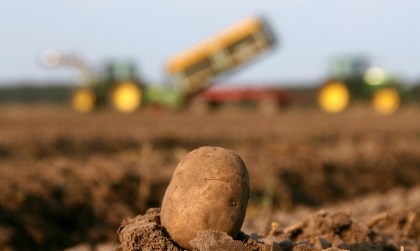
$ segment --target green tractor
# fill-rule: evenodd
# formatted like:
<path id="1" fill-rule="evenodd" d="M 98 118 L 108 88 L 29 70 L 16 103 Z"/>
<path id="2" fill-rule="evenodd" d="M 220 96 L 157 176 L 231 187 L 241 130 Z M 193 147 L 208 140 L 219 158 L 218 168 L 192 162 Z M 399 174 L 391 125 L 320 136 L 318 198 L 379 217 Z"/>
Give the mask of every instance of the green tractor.
<path id="1" fill-rule="evenodd" d="M 348 56 L 336 58 L 332 61 L 330 78 L 322 85 L 318 93 L 317 101 L 320 108 L 327 113 L 339 113 L 348 107 L 351 101 L 369 101 L 376 112 L 386 115 L 391 114 L 398 110 L 401 100 L 401 87 L 399 81 L 394 77 L 388 74 L 380 68 L 376 67 L 370 67 L 367 59 L 362 56 Z"/>
<path id="2" fill-rule="evenodd" d="M 62 66 L 71 68 L 76 71 L 76 85 L 71 96 L 71 105 L 74 110 L 81 113 L 88 113 L 101 106 L 112 105 L 117 111 L 126 113 L 131 112 L 137 109 L 141 106 L 143 97 L 142 89 L 142 85 L 136 75 L 135 65 L 130 61 L 113 61 L 107 64 L 103 73 L 99 75 L 87 66 L 81 58 L 72 54 L 66 54 L 50 50 L 43 55 L 43 64 L 48 67 L 57 67 Z"/>
<path id="3" fill-rule="evenodd" d="M 142 86 L 140 82 L 136 77 L 134 64 L 129 61 L 112 61 L 106 65 L 104 76 L 103 78 L 98 78 L 84 86 L 78 86 L 73 92 L 71 100 L 72 107 L 77 111 L 82 113 L 91 111 L 97 107 L 104 106 L 109 104 L 119 112 L 127 113 L 132 112 L 140 107 L 142 100 Z"/>

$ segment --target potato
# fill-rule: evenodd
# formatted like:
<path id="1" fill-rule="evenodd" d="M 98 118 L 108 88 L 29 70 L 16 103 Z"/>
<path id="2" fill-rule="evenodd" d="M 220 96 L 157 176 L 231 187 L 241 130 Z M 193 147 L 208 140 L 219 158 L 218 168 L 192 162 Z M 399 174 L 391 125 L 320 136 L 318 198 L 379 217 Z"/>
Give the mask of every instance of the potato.
<path id="1" fill-rule="evenodd" d="M 161 223 L 174 241 L 183 248 L 187 249 L 191 249 L 189 242 L 197 236 L 197 232 L 201 230 L 210 230 L 224 232 L 235 238 L 241 229 L 245 216 L 249 195 L 249 178 L 247 168 L 239 155 L 233 151 L 219 147 L 212 147 L 206 146 L 194 150 L 187 154 L 183 160 L 179 163 L 175 170 L 171 181 L 166 191 L 162 202 L 161 211 Z"/>

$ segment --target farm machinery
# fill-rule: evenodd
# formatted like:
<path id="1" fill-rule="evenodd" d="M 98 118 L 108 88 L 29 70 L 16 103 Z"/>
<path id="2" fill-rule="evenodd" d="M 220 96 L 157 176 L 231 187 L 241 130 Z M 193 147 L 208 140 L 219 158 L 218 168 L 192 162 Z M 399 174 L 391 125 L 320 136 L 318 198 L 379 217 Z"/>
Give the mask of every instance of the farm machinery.
<path id="1" fill-rule="evenodd" d="M 187 94 L 187 103 L 192 109 L 192 111 L 205 112 L 211 107 L 226 103 L 247 104 L 251 103 L 264 113 L 273 113 L 279 107 L 284 106 L 289 103 L 290 99 L 284 89 L 276 87 L 259 86 L 247 87 L 243 86 L 237 87 L 233 87 L 209 88 L 214 84 L 214 80 L 220 81 L 220 77 L 226 73 L 231 72 L 246 64 L 264 52 L 274 47 L 276 40 L 267 22 L 263 19 L 256 17 L 250 17 L 242 20 L 232 26 L 189 49 L 180 53 L 169 59 L 166 65 L 166 71 L 170 78 L 177 88 Z"/>
<path id="2" fill-rule="evenodd" d="M 323 84 L 319 90 L 317 100 L 319 107 L 324 111 L 328 113 L 340 113 L 350 105 L 350 103 L 357 101 L 369 101 L 376 112 L 386 115 L 394 113 L 399 108 L 403 91 L 399 80 L 382 69 L 377 67 L 370 67 L 367 57 L 361 56 L 341 56 L 333 59 L 331 63 L 330 74 L 330 78 Z"/>
<path id="3" fill-rule="evenodd" d="M 89 67 L 81 57 L 71 53 L 64 53 L 53 50 L 48 50 L 43 55 L 42 60 L 44 65 L 48 67 L 68 67 L 74 69 L 76 73 L 76 85 L 71 96 L 71 105 L 77 112 L 84 113 L 90 112 L 96 108 L 103 106 L 110 103 L 116 109 L 121 112 L 129 112 L 133 111 L 139 107 L 142 101 L 143 96 L 142 91 L 142 85 L 137 76 L 135 66 L 131 61 L 110 61 L 104 68 L 102 74 L 99 74 Z"/>
<path id="4" fill-rule="evenodd" d="M 236 70 L 251 61 L 264 52 L 274 46 L 276 41 L 266 21 L 258 17 L 247 17 L 215 35 L 169 58 L 165 65 L 165 71 L 171 83 L 170 87 L 159 87 L 155 85 L 146 85 L 137 78 L 134 64 L 130 62 L 122 62 L 114 61 L 107 65 L 103 74 L 94 73 L 80 57 L 72 54 L 66 54 L 53 51 L 47 51 L 43 58 L 43 64 L 49 67 L 66 66 L 75 69 L 79 77 L 71 101 L 72 106 L 76 111 L 86 113 L 101 105 L 110 104 L 121 112 L 132 112 L 140 107 L 157 106 L 173 109 L 178 109 L 185 106 L 198 106 L 198 100 L 207 104 L 215 102 L 240 101 L 250 101 L 262 103 L 262 100 L 271 101 L 277 104 L 284 103 L 285 92 L 274 91 L 267 89 L 251 90 L 237 90 L 235 94 L 231 90 L 223 95 L 217 95 L 209 93 L 209 88 L 217 78 L 229 72 Z"/>

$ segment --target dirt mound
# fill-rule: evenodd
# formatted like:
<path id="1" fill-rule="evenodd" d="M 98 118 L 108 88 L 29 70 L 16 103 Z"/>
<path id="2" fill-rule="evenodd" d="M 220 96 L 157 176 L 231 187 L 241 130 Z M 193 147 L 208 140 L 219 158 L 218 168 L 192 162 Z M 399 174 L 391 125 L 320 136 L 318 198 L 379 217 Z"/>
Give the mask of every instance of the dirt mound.
<path id="1" fill-rule="evenodd" d="M 196 238 L 189 242 L 196 251 L 221 250 L 249 250 L 260 251 L 271 250 L 288 251 L 305 250 L 309 251 L 330 250 L 350 250 L 355 251 L 378 250 L 411 250 L 418 250 L 420 233 L 420 215 L 418 210 L 407 210 L 381 215 L 366 223 L 354 221 L 349 213 L 341 212 L 329 212 L 322 210 L 298 222 L 283 229 L 278 228 L 274 223 L 271 230 L 265 235 L 249 234 L 242 233 L 234 240 L 225 233 L 210 231 L 199 231 Z M 159 208 L 148 209 L 146 214 L 124 220 L 118 231 L 121 244 L 115 250 L 169 250 L 173 251 L 182 250 L 171 239 L 160 224 Z"/>
<path id="2" fill-rule="evenodd" d="M 125 219 L 118 231 L 121 244 L 116 249 L 116 251 L 131 250 L 157 250 L 180 251 L 185 249 L 178 247 L 176 243 L 173 242 L 165 230 L 160 224 L 160 208 L 151 208 L 144 215 L 140 215 L 133 218 Z M 209 250 L 230 250 L 234 251 L 251 250 L 259 251 L 270 250 L 269 248 L 274 246 L 271 244 L 266 244 L 252 240 L 251 238 L 243 233 L 240 233 L 236 241 L 226 234 L 226 233 L 214 231 L 199 231 L 196 238 L 190 241 L 190 243 L 194 250 L 200 251 Z M 275 245 L 281 245 L 276 243 Z"/>
<path id="3" fill-rule="evenodd" d="M 122 245 L 116 250 L 161 250 L 176 251 L 181 249 L 177 247 L 175 243 L 173 243 L 164 231 L 162 226 L 160 224 L 160 213 L 158 209 L 149 209 L 145 215 L 141 215 L 134 218 L 129 218 L 124 220 L 121 226 L 118 231 Z"/>

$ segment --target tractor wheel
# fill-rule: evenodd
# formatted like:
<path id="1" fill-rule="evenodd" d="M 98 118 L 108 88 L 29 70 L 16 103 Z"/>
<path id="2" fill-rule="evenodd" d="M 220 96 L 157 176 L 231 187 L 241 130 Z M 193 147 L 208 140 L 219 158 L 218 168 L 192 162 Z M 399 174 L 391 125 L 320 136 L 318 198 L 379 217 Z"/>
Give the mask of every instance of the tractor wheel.
<path id="1" fill-rule="evenodd" d="M 124 83 L 117 84 L 113 90 L 111 94 L 111 102 L 114 107 L 119 111 L 125 113 L 133 112 L 135 110 L 139 107 L 141 103 L 142 95 L 140 87 L 136 84 L 132 82 L 122 82 Z"/>
<path id="2" fill-rule="evenodd" d="M 348 105 L 350 96 L 349 91 L 345 84 L 341 82 L 329 82 L 323 86 L 320 90 L 318 94 L 318 104 L 320 108 L 324 111 L 328 113 L 339 113 L 343 111 Z"/>
<path id="3" fill-rule="evenodd" d="M 97 98 L 94 91 L 88 88 L 77 88 L 73 93 L 71 101 L 72 107 L 78 112 L 82 113 L 86 113 L 90 112 L 94 109 L 96 104 Z"/>
<path id="4" fill-rule="evenodd" d="M 388 115 L 393 113 L 399 108 L 400 104 L 400 97 L 399 93 L 396 89 L 391 87 L 386 87 L 388 88 L 383 88 L 376 91 L 373 97 L 372 102 L 373 107 L 377 112 L 381 114 Z"/>

